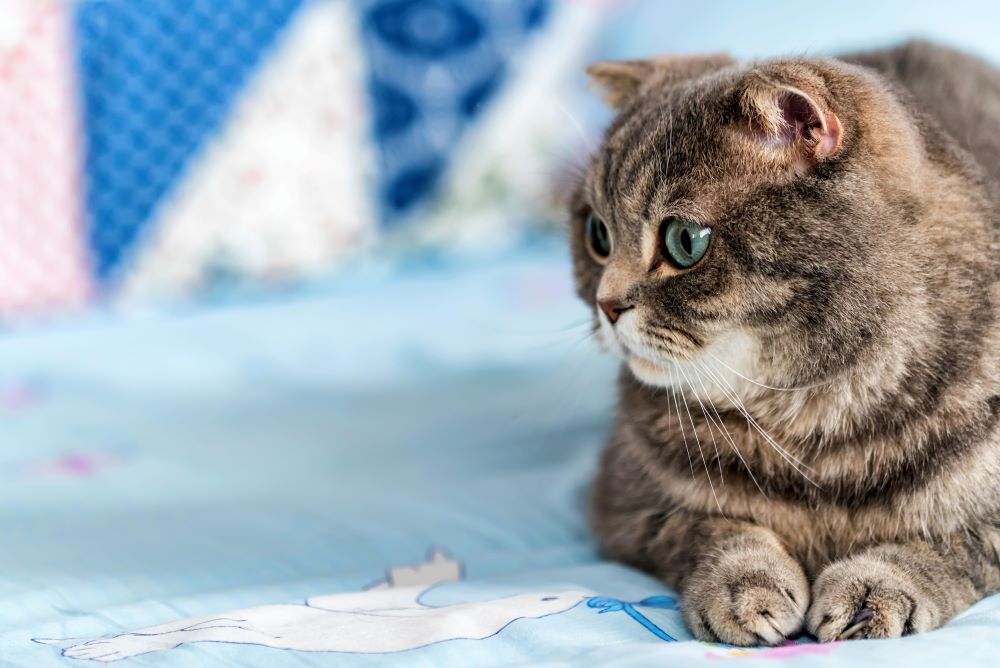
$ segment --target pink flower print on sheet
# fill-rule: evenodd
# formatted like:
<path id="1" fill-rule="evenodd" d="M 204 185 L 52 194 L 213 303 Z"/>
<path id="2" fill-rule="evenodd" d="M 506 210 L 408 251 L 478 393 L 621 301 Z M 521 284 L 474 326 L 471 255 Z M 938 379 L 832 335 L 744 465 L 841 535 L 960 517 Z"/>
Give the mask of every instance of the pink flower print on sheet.
<path id="1" fill-rule="evenodd" d="M 720 659 L 751 657 L 757 659 L 769 659 L 782 660 L 811 655 L 828 655 L 839 642 L 828 643 L 800 642 L 788 642 L 776 647 L 761 649 L 729 648 L 721 652 L 711 651 L 705 653 L 705 659 Z"/>
<path id="2" fill-rule="evenodd" d="M 21 379 L 8 383 L 0 384 L 0 411 L 10 413 L 21 413 L 29 411 L 44 401 L 46 393 L 44 388 L 40 382 L 25 379 Z"/>
<path id="3" fill-rule="evenodd" d="M 25 463 L 20 468 L 18 477 L 35 479 L 42 478 L 88 478 L 106 470 L 112 469 L 120 465 L 123 460 L 121 455 L 112 451 L 70 452 Z"/>

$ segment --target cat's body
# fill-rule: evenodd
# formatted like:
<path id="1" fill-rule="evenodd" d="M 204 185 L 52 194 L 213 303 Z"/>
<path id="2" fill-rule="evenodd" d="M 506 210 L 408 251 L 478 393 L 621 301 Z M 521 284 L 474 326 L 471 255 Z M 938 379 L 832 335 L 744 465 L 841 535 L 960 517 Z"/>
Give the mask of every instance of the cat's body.
<path id="1" fill-rule="evenodd" d="M 849 56 L 843 60 L 791 59 L 739 65 L 722 56 L 604 64 L 591 71 L 621 111 L 574 199 L 573 243 L 578 290 L 594 308 L 601 342 L 624 358 L 617 423 L 594 490 L 594 525 L 609 555 L 650 571 L 681 591 L 687 620 L 698 637 L 738 644 L 777 643 L 804 627 L 823 641 L 851 634 L 881 638 L 932 629 L 1000 586 L 1000 76 L 1000 72 L 970 57 L 920 42 L 892 50 Z M 711 237 L 711 247 L 693 261 L 690 237 L 674 254 L 662 241 L 677 220 Z"/>
<path id="2" fill-rule="evenodd" d="M 943 130 L 974 156 L 977 161 L 994 181 L 1000 181 L 1000 74 L 994 66 L 962 53 L 924 42 L 916 41 L 906 43 L 894 49 L 847 55 L 844 60 L 871 68 L 904 87 L 920 109 L 934 118 Z"/>

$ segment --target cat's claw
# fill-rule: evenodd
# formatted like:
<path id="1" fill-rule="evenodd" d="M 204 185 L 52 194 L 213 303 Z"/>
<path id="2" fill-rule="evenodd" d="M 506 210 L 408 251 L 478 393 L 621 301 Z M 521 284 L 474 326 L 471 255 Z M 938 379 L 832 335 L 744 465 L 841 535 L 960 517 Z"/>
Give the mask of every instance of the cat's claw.
<path id="1" fill-rule="evenodd" d="M 837 639 L 840 640 L 846 640 L 850 639 L 867 627 L 874 614 L 870 608 L 866 607 L 861 609 L 849 623 L 847 628 L 841 632 Z"/>
<path id="2" fill-rule="evenodd" d="M 939 625 L 937 610 L 925 592 L 904 572 L 881 560 L 860 556 L 829 565 L 820 575 L 813 587 L 813 604 L 807 616 L 807 629 L 821 642 L 868 638 L 893 638 L 928 630 Z"/>
<path id="3" fill-rule="evenodd" d="M 800 632 L 809 600 L 808 582 L 800 566 L 784 553 L 775 551 L 724 555 L 717 561 L 705 564 L 692 575 L 683 604 L 688 625 L 699 639 L 736 645 L 779 645 Z"/>

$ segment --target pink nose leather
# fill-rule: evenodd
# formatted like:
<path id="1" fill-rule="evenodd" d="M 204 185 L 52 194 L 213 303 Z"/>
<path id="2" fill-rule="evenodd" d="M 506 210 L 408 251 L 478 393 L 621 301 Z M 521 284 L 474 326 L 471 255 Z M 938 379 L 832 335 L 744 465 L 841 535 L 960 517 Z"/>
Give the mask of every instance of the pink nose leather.
<path id="1" fill-rule="evenodd" d="M 615 324 L 622 313 L 634 307 L 623 304 L 615 300 L 604 300 L 599 302 L 599 306 L 608 318 L 611 324 Z"/>

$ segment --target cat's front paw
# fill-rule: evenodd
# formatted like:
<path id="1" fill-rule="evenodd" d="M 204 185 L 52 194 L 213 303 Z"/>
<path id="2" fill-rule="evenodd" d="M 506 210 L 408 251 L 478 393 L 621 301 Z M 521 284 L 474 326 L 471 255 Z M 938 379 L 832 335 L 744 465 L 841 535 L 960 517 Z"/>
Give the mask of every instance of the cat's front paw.
<path id="1" fill-rule="evenodd" d="M 892 638 L 933 629 L 940 625 L 940 615 L 936 605 L 908 574 L 897 566 L 875 556 L 861 555 L 830 564 L 822 571 L 813 586 L 813 604 L 807 615 L 807 630 L 821 642 L 854 638 Z"/>
<path id="2" fill-rule="evenodd" d="M 722 642 L 734 645 L 777 645 L 801 631 L 809 599 L 808 581 L 800 565 L 778 547 L 750 550 L 723 551 L 702 562 L 689 577 L 684 590 L 683 610 L 689 627 L 697 638 L 711 642 Z"/>

